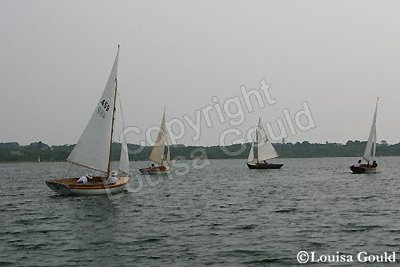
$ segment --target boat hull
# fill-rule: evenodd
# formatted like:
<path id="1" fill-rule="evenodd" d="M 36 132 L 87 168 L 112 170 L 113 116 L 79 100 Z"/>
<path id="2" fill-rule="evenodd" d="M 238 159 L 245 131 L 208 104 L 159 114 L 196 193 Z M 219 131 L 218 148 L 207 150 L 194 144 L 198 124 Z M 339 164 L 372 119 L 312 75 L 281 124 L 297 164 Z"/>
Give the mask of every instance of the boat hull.
<path id="1" fill-rule="evenodd" d="M 350 168 L 352 172 L 352 173 L 356 174 L 371 173 L 375 173 L 377 168 L 372 166 L 360 166 L 358 167 L 353 165 L 351 166 L 350 167 Z"/>
<path id="2" fill-rule="evenodd" d="M 58 179 L 46 181 L 46 183 L 49 188 L 62 195 L 98 195 L 115 194 L 124 191 L 125 187 L 128 183 L 130 177 L 118 177 L 118 181 L 113 184 L 105 184 L 101 178 L 94 182 L 86 184 L 76 184 L 78 178 L 74 178 Z"/>
<path id="3" fill-rule="evenodd" d="M 159 167 L 152 167 L 139 169 L 140 173 L 144 175 L 153 175 L 166 174 L 170 173 L 170 169 L 169 167 L 161 166 Z"/>
<path id="4" fill-rule="evenodd" d="M 251 164 L 247 163 L 248 168 L 251 169 L 279 169 L 284 165 L 282 164 L 271 164 L 259 163 Z"/>

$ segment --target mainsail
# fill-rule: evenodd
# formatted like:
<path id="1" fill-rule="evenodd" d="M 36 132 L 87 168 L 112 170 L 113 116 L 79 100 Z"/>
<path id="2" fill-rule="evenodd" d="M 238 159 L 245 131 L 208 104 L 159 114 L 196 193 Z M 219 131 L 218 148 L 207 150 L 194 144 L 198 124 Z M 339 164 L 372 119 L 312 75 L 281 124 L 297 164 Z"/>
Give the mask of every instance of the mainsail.
<path id="1" fill-rule="evenodd" d="M 163 117 L 160 125 L 160 129 L 155 143 L 152 151 L 150 155 L 149 159 L 156 163 L 163 165 L 166 159 L 167 163 L 168 163 L 170 159 L 170 154 L 168 140 L 168 135 L 165 123 L 165 108 L 164 110 Z M 165 158 L 165 147 L 167 144 L 167 154 Z"/>
<path id="2" fill-rule="evenodd" d="M 119 52 L 119 48 L 108 80 L 102 95 L 94 111 L 92 116 L 74 148 L 66 161 L 79 165 L 106 173 L 108 172 L 110 150 L 112 135 L 113 115 L 115 108 L 115 100 L 117 88 L 117 76 Z"/>
<path id="3" fill-rule="evenodd" d="M 253 142 L 249 155 L 248 160 L 248 162 L 252 162 L 256 159 L 257 162 L 266 160 L 278 157 L 278 155 L 271 142 L 268 137 L 268 136 L 262 124 L 260 117 L 259 119 L 256 131 L 256 138 L 255 142 Z"/>
<path id="4" fill-rule="evenodd" d="M 369 162 L 369 161 L 374 159 L 375 158 L 376 150 L 377 134 L 376 129 L 376 125 L 377 111 L 379 98 L 377 98 L 376 106 L 371 128 L 367 144 L 363 157 L 365 160 Z"/>

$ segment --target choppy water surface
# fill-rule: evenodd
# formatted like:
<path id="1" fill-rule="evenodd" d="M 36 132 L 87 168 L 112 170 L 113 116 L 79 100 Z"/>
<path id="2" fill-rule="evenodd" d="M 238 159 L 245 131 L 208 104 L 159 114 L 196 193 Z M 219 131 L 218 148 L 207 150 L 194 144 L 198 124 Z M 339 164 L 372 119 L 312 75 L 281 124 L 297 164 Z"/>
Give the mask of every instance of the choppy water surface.
<path id="1" fill-rule="evenodd" d="M 351 175 L 347 167 L 357 159 L 350 158 L 300 159 L 281 159 L 285 166 L 280 170 L 248 170 L 244 160 L 212 160 L 210 166 L 202 169 L 193 169 L 186 175 L 147 181 L 136 170 L 130 186 L 136 191 L 139 179 L 145 184 L 139 192 L 126 192 L 109 198 L 105 196 L 73 197 L 58 196 L 45 185 L 45 180 L 63 176 L 70 167 L 65 163 L 34 163 L 0 164 L 0 227 L 0 266 L 25 266 L 202 266 L 206 265 L 225 266 L 297 266 L 296 254 L 302 250 L 328 254 L 344 253 L 353 254 L 363 251 L 378 253 L 385 251 L 399 251 L 400 215 L 399 157 L 384 157 L 379 159 L 381 172 L 373 175 Z M 149 163 L 131 161 L 131 167 L 136 169 Z"/>

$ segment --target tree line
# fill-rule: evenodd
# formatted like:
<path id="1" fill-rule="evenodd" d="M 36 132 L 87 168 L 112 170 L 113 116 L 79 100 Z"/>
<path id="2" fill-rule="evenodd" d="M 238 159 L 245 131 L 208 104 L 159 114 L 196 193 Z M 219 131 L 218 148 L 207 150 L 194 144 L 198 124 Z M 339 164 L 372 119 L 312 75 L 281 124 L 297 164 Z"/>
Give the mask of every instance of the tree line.
<path id="1" fill-rule="evenodd" d="M 276 143 L 274 146 L 281 158 L 308 158 L 331 157 L 361 157 L 365 151 L 366 141 L 349 141 L 345 144 L 335 143 L 311 143 L 306 141 L 293 143 Z M 0 143 L 0 162 L 28 162 L 43 161 L 50 162 L 65 161 L 75 145 L 49 145 L 39 141 L 24 146 L 14 142 L 4 143 Z M 249 142 L 244 144 L 235 144 L 227 146 L 196 146 L 174 145 L 170 146 L 171 159 L 191 159 L 196 158 L 223 159 L 231 159 L 229 158 L 243 159 L 247 158 L 251 145 Z M 142 147 L 133 143 L 128 145 L 130 161 L 141 160 L 148 160 L 152 149 L 151 145 Z M 400 156 L 400 143 L 390 145 L 385 142 L 381 142 L 377 147 L 377 156 Z M 114 143 L 112 149 L 112 160 L 119 160 L 121 145 L 118 143 Z"/>

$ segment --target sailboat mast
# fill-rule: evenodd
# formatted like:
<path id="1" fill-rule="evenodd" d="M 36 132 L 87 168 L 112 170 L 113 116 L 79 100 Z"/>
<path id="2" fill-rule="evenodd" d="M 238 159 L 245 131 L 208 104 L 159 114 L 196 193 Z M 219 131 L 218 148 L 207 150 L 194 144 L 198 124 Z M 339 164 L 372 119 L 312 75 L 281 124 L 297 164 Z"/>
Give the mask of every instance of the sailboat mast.
<path id="1" fill-rule="evenodd" d="M 161 126 L 163 130 L 164 138 L 164 145 L 163 143 L 164 148 L 163 151 L 164 151 L 166 143 L 169 142 L 166 139 L 166 133 L 165 124 L 165 120 L 166 106 L 164 106 L 163 119 L 164 124 L 162 125 Z M 161 165 L 165 164 L 164 163 L 165 157 L 165 153 L 164 153 L 160 156 L 162 157 L 161 160 Z M 167 149 L 169 149 L 168 146 Z M 167 152 L 168 154 L 168 151 Z"/>
<path id="2" fill-rule="evenodd" d="M 377 111 L 378 107 L 379 97 L 377 97 L 376 108 L 375 107 L 374 120 L 373 124 L 374 130 L 374 140 L 372 152 L 372 157 L 375 158 L 376 152 L 377 133 L 376 128 L 376 123 Z"/>
<path id="3" fill-rule="evenodd" d="M 258 149 L 259 142 L 258 137 L 258 127 L 257 125 L 256 134 L 256 143 L 255 150 L 257 158 L 256 157 L 257 163 L 259 162 Z"/>
<path id="4" fill-rule="evenodd" d="M 109 158 L 107 172 L 107 177 L 111 176 L 110 175 L 111 169 L 112 151 L 112 144 L 114 128 L 115 114 L 116 107 L 115 106 L 116 102 L 117 90 L 117 79 L 115 79 L 115 84 L 113 106 L 112 119 L 111 132 L 110 141 Z"/>

